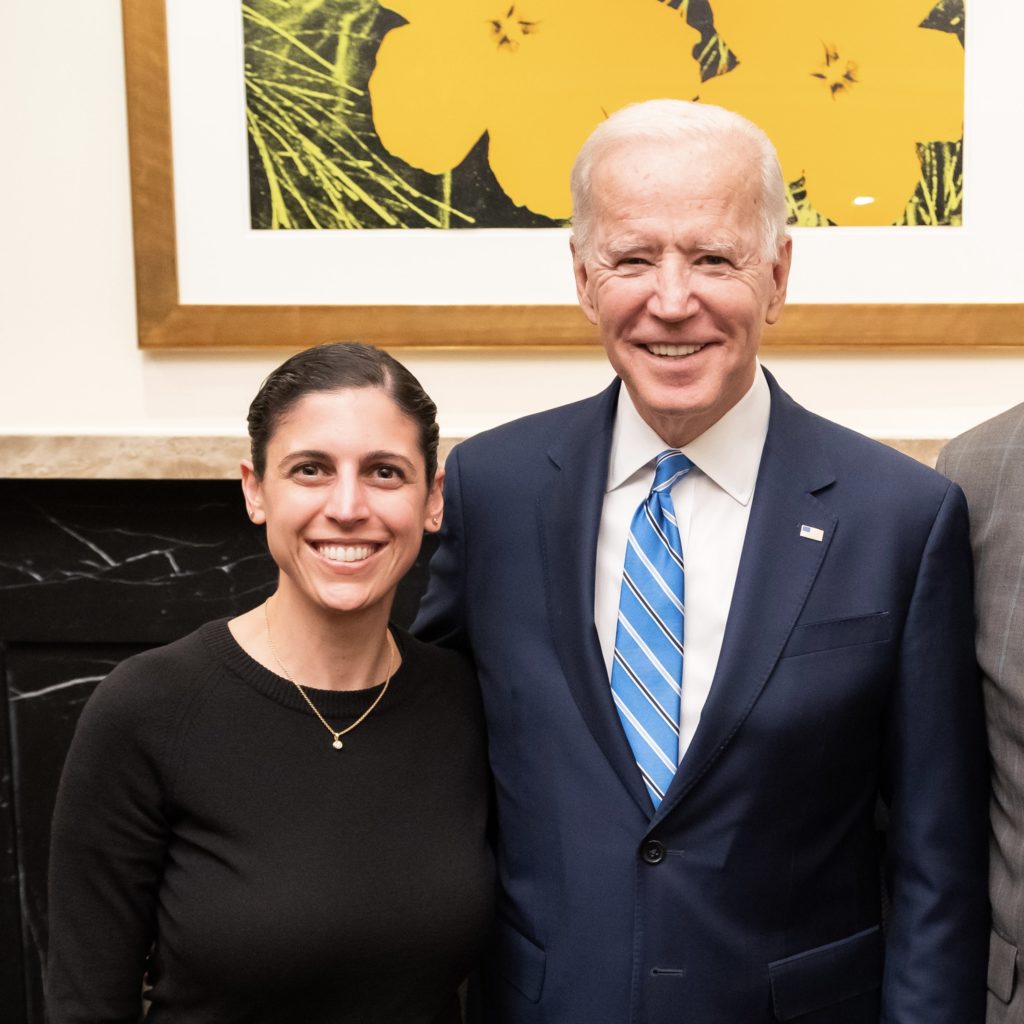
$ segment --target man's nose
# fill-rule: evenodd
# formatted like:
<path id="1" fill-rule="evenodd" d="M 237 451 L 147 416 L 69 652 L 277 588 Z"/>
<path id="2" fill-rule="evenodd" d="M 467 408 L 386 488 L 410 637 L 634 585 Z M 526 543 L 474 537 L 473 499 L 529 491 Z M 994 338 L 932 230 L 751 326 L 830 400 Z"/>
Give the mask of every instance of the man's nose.
<path id="1" fill-rule="evenodd" d="M 671 263 L 657 268 L 654 290 L 649 301 L 649 311 L 658 318 L 667 321 L 677 321 L 685 319 L 695 314 L 699 304 L 692 286 L 691 271 L 688 266 Z"/>

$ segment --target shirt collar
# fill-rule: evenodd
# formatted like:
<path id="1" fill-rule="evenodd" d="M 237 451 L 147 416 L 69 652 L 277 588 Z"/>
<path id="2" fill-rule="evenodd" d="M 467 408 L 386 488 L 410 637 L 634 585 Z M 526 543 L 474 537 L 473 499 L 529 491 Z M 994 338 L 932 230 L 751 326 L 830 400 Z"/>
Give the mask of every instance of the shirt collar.
<path id="1" fill-rule="evenodd" d="M 741 505 L 748 504 L 752 496 L 768 427 L 771 400 L 768 385 L 758 361 L 753 384 L 738 403 L 702 434 L 681 449 L 696 466 Z M 632 401 L 627 389 L 624 385 L 619 391 L 609 462 L 607 491 L 614 490 L 650 464 L 661 451 L 670 446 L 643 420 Z"/>

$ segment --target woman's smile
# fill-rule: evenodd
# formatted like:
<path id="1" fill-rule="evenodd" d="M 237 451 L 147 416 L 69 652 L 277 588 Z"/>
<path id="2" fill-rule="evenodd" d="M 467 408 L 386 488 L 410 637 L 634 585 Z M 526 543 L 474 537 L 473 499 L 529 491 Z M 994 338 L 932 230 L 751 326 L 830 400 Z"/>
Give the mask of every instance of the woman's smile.
<path id="1" fill-rule="evenodd" d="M 378 543 L 364 543 L 314 542 L 310 546 L 323 558 L 329 562 L 350 564 L 364 562 L 384 546 Z"/>

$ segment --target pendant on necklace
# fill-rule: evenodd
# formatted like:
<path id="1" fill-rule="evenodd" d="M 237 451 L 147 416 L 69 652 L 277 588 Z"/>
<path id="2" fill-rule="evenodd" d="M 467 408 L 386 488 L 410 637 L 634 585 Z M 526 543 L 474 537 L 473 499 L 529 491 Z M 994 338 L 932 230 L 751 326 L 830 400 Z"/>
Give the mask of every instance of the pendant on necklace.
<path id="1" fill-rule="evenodd" d="M 332 744 L 333 748 L 339 750 L 343 748 L 343 743 L 339 737 L 335 737 L 335 738 Z"/>

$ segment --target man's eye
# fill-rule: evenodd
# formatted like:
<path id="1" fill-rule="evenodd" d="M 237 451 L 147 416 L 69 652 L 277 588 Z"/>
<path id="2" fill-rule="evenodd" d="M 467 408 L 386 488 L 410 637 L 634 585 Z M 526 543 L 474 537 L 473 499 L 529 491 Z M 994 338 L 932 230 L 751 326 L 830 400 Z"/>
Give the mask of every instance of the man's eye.
<path id="1" fill-rule="evenodd" d="M 405 480 L 405 473 L 399 467 L 389 464 L 383 464 L 376 467 L 374 471 L 376 476 L 380 479 L 385 480 Z"/>
<path id="2" fill-rule="evenodd" d="M 620 265 L 631 266 L 641 266 L 648 265 L 649 261 L 643 257 L 635 256 L 621 258 L 619 262 Z"/>
<path id="3" fill-rule="evenodd" d="M 314 463 L 302 463 L 293 468 L 293 474 L 305 478 L 315 478 L 320 472 L 320 467 Z"/>
<path id="4" fill-rule="evenodd" d="M 730 261 L 724 256 L 716 254 L 705 254 L 697 260 L 699 265 L 714 266 L 724 266 L 729 265 Z"/>

